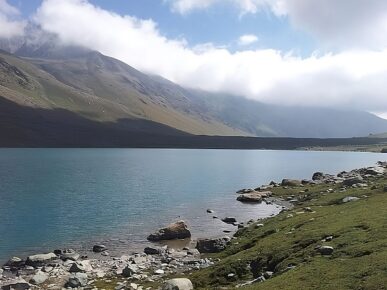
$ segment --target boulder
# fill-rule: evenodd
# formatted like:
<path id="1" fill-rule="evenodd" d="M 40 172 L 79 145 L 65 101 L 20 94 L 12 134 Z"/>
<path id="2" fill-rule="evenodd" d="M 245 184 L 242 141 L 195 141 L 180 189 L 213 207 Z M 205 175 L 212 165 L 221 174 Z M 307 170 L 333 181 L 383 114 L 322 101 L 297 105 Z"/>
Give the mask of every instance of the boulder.
<path id="1" fill-rule="evenodd" d="M 194 290 L 192 282 L 188 279 L 186 278 L 177 278 L 175 279 L 167 280 L 162 287 L 163 290 Z"/>
<path id="2" fill-rule="evenodd" d="M 36 268 L 37 267 L 41 267 L 50 262 L 57 259 L 58 257 L 53 253 L 49 253 L 47 254 L 41 254 L 29 256 L 26 261 L 26 265 L 28 265 Z"/>
<path id="3" fill-rule="evenodd" d="M 283 179 L 281 183 L 282 186 L 290 186 L 292 187 L 299 186 L 303 183 L 299 180 L 289 179 Z"/>
<path id="4" fill-rule="evenodd" d="M 184 221 L 178 221 L 178 222 L 171 224 L 170 225 L 166 227 L 161 229 L 153 234 L 149 235 L 147 239 L 150 241 L 160 241 L 165 240 L 184 239 L 189 238 L 191 237 L 191 233 L 187 225 Z"/>
<path id="5" fill-rule="evenodd" d="M 47 274 L 41 271 L 39 271 L 31 278 L 30 283 L 37 285 L 43 284 L 49 277 Z"/>
<path id="6" fill-rule="evenodd" d="M 0 288 L 3 290 L 26 290 L 31 288 L 31 285 L 24 280 L 23 279 L 19 279 L 17 280 L 10 283 L 11 284 L 4 285 Z"/>
<path id="7" fill-rule="evenodd" d="M 164 253 L 166 249 L 162 247 L 151 246 L 144 248 L 144 253 L 148 255 L 160 255 Z"/>
<path id="8" fill-rule="evenodd" d="M 334 248 L 330 246 L 322 246 L 318 248 L 318 250 L 321 254 L 322 255 L 332 255 L 332 254 L 334 250 Z"/>
<path id="9" fill-rule="evenodd" d="M 324 173 L 320 172 L 315 172 L 312 177 L 312 180 L 315 181 L 319 181 L 324 179 Z"/>
<path id="10" fill-rule="evenodd" d="M 354 177 L 348 178 L 343 181 L 343 185 L 348 186 L 352 186 L 356 184 L 363 183 L 363 178 L 360 176 L 356 176 L 358 177 Z"/>
<path id="11" fill-rule="evenodd" d="M 126 277 L 127 278 L 131 277 L 135 274 L 136 274 L 138 270 L 137 266 L 131 265 L 127 265 L 122 271 L 122 276 Z"/>
<path id="12" fill-rule="evenodd" d="M 66 250 L 61 250 L 60 255 L 59 253 L 60 258 L 64 261 L 69 260 L 75 261 L 79 259 L 80 257 L 80 256 L 75 250 L 71 249 L 64 249 Z M 54 253 L 56 254 L 55 250 Z"/>
<path id="13" fill-rule="evenodd" d="M 83 273 L 77 273 L 70 275 L 70 276 L 65 286 L 68 288 L 74 288 L 83 287 L 87 286 L 88 281 L 88 277 L 87 274 Z"/>
<path id="14" fill-rule="evenodd" d="M 83 261 L 75 263 L 72 264 L 69 270 L 70 273 L 81 273 L 88 272 L 92 271 L 92 267 L 90 263 L 90 261 L 86 260 L 84 261 Z"/>
<path id="15" fill-rule="evenodd" d="M 24 261 L 21 258 L 17 257 L 12 257 L 11 259 L 6 262 L 4 266 L 7 266 L 13 268 L 18 268 L 24 265 Z"/>
<path id="16" fill-rule="evenodd" d="M 384 168 L 380 167 L 368 167 L 370 168 L 365 168 L 362 173 L 368 175 L 374 175 L 372 176 L 382 175 L 384 172 Z"/>
<path id="17" fill-rule="evenodd" d="M 232 217 L 225 217 L 227 218 L 223 218 L 222 221 L 225 223 L 229 224 L 233 224 L 237 222 L 236 218 Z"/>
<path id="18" fill-rule="evenodd" d="M 242 194 L 237 197 L 237 201 L 243 202 L 246 203 L 261 203 L 263 199 L 261 195 L 259 194 Z"/>
<path id="19" fill-rule="evenodd" d="M 197 250 L 201 253 L 217 253 L 223 251 L 229 243 L 231 238 L 227 237 L 222 237 L 224 238 L 204 239 L 199 239 L 196 246 Z"/>
<path id="20" fill-rule="evenodd" d="M 93 248 L 93 252 L 97 253 L 101 253 L 102 252 L 107 251 L 107 247 L 104 245 L 100 244 L 98 245 L 94 245 Z"/>

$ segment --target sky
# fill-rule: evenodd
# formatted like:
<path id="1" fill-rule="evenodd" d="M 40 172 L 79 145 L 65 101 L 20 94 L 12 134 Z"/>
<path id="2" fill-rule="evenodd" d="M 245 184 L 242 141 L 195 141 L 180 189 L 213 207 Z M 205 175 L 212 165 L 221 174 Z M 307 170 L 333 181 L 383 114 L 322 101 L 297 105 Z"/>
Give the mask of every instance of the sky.
<path id="1" fill-rule="evenodd" d="M 383 115 L 387 110 L 387 87 L 384 82 L 387 78 L 387 1 L 381 0 L 157 0 L 0 0 L 0 38 L 10 38 L 24 35 L 27 22 L 32 22 L 48 32 L 56 34 L 63 44 L 85 46 L 121 60 L 146 73 L 158 74 L 183 86 L 218 92 L 225 92 L 268 103 L 288 105 L 330 107 L 368 111 Z"/>

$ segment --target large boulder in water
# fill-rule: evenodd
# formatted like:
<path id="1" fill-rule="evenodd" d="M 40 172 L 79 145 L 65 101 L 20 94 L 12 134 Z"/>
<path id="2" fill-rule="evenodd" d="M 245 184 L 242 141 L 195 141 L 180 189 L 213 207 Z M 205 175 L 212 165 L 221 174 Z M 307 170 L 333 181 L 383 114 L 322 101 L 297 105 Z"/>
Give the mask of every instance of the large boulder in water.
<path id="1" fill-rule="evenodd" d="M 168 226 L 159 230 L 153 234 L 149 235 L 147 239 L 150 241 L 156 241 L 169 240 L 191 238 L 191 233 L 187 225 L 184 221 L 178 221 L 178 222 L 171 224 Z"/>

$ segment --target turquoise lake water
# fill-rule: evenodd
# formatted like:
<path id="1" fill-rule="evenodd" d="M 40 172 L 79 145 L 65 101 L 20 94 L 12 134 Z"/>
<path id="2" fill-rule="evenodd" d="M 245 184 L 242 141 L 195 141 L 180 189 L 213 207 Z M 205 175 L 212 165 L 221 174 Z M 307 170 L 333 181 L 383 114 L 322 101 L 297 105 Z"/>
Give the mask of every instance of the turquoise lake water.
<path id="1" fill-rule="evenodd" d="M 314 171 L 332 173 L 372 165 L 386 155 L 367 153 L 237 150 L 174 150 L 142 149 L 0 149 L 0 263 L 14 255 L 21 256 L 53 250 L 57 248 L 70 247 L 89 250 L 93 243 L 100 242 L 107 244 L 113 253 L 144 247 L 147 235 L 158 228 L 179 219 L 184 219 L 190 224 L 194 238 L 219 235 L 230 227 L 205 212 L 207 208 L 213 209 L 218 217 L 234 216 L 243 221 L 253 218 L 265 217 L 278 212 L 279 208 L 274 205 L 248 205 L 237 202 L 235 191 L 241 188 L 254 187 L 284 178 L 310 178 Z"/>

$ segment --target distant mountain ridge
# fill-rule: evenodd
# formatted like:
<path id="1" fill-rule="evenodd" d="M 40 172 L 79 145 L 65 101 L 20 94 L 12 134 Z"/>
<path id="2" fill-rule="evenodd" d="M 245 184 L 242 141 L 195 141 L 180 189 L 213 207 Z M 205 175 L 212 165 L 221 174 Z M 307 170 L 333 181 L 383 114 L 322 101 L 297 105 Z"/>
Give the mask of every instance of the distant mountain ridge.
<path id="1" fill-rule="evenodd" d="M 184 134 L 234 136 L 295 137 L 330 138 L 364 136 L 387 131 L 387 121 L 367 112 L 345 111 L 331 109 L 291 107 L 269 105 L 244 98 L 221 93 L 214 93 L 184 88 L 158 76 L 147 75 L 120 61 L 97 52 L 78 47 L 64 47 L 56 42 L 55 37 L 45 36 L 43 43 L 36 40 L 7 42 L 0 41 L 0 47 L 9 51 L 0 53 L 0 96 L 16 104 L 37 109 L 54 110 L 66 110 L 84 118 L 103 123 L 115 124 L 121 129 L 131 134 L 138 132 L 153 134 Z"/>

